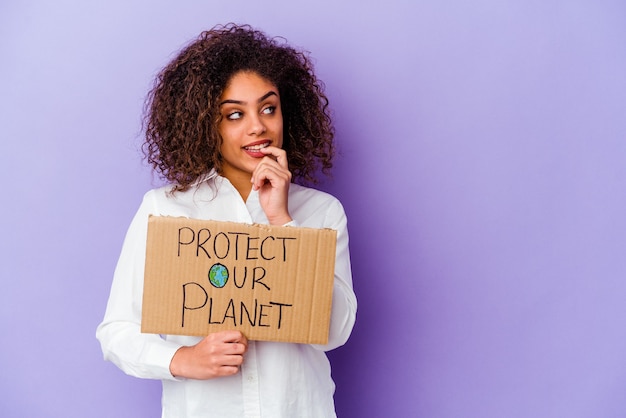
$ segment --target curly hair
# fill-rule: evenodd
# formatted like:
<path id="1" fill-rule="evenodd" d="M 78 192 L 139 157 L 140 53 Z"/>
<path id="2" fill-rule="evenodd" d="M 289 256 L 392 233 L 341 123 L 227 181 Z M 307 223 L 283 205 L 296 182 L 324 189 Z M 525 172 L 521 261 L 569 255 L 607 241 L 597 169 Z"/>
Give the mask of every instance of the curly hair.
<path id="1" fill-rule="evenodd" d="M 311 61 L 307 54 L 288 45 L 283 38 L 269 38 L 262 32 L 245 25 L 227 24 L 202 32 L 198 38 L 187 46 L 158 74 L 145 102 L 144 115 L 145 139 L 143 149 L 146 160 L 161 177 L 174 184 L 174 191 L 186 191 L 194 181 L 214 169 L 220 172 L 222 160 L 220 154 L 221 138 L 217 128 L 220 120 L 219 99 L 232 76 L 241 71 L 255 72 L 275 85 L 279 92 L 283 117 L 283 149 L 287 152 L 290 171 L 295 182 L 316 183 L 315 175 L 319 169 L 325 174 L 329 174 L 335 150 L 333 141 L 334 131 L 323 83 L 315 77 Z"/>

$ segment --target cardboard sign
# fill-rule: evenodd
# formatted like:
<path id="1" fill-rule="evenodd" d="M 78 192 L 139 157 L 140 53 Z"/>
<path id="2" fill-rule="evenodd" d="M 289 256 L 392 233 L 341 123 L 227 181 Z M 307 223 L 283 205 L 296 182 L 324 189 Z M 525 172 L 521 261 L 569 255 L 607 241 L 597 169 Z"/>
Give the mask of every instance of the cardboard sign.
<path id="1" fill-rule="evenodd" d="M 332 297 L 336 243 L 336 230 L 301 228 L 199 220 L 185 218 L 150 216 L 148 229 L 141 330 L 145 333 L 172 334 L 202 336 L 221 330 L 241 330 L 248 339 L 319 344 L 327 344 Z"/>

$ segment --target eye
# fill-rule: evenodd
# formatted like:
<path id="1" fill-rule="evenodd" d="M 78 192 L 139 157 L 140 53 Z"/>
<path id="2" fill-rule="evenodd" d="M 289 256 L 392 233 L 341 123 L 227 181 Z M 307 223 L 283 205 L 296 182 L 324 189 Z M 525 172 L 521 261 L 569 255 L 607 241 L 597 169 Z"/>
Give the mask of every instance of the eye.
<path id="1" fill-rule="evenodd" d="M 264 108 L 263 108 L 261 113 L 264 114 L 269 115 L 267 114 L 272 114 L 275 112 L 276 108 L 275 106 L 268 106 Z"/>
<path id="2" fill-rule="evenodd" d="M 226 117 L 229 120 L 236 120 L 241 119 L 241 118 L 243 115 L 243 113 L 239 111 L 234 111 L 227 114 Z"/>

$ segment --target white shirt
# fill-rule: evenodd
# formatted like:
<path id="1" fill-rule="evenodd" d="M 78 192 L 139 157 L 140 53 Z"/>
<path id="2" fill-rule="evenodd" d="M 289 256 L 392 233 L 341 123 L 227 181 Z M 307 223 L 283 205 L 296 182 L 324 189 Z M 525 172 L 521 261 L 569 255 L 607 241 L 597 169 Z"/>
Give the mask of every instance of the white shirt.
<path id="1" fill-rule="evenodd" d="M 331 195 L 291 183 L 289 191 L 289 212 L 294 221 L 290 225 L 317 228 L 329 228 L 337 230 L 337 242 L 334 285 L 329 340 L 325 346 L 257 341 L 250 341 L 241 370 L 236 375 L 208 380 L 179 379 L 172 376 L 169 367 L 172 357 L 181 345 L 195 345 L 201 338 L 173 335 L 141 334 L 140 327 L 148 215 L 184 216 L 189 218 L 267 224 L 268 220 L 258 201 L 258 193 L 252 191 L 245 203 L 228 179 L 212 174 L 187 191 L 171 194 L 168 187 L 151 190 L 146 195 L 128 230 L 114 276 L 105 316 L 95 333 L 101 344 L 105 359 L 113 362 L 127 374 L 143 378 L 161 379 L 163 383 L 162 416 L 175 418 L 192 417 L 265 417 L 270 418 L 335 417 L 333 396 L 335 386 L 330 374 L 330 365 L 325 353 L 346 343 L 354 324 L 357 305 L 352 283 L 345 212 L 339 201 Z"/>

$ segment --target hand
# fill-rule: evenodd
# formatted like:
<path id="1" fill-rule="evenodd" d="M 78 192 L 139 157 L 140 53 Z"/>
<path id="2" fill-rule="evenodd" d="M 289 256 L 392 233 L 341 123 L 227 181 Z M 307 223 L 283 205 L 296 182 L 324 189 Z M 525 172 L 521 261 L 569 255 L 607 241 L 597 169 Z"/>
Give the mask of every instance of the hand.
<path id="1" fill-rule="evenodd" d="M 288 193 L 292 175 L 288 168 L 287 156 L 285 151 L 276 147 L 270 146 L 260 150 L 267 155 L 259 162 L 252 175 L 251 181 L 253 185 L 253 190 L 258 190 L 260 203 L 271 225 L 284 225 L 292 220 L 288 210 Z"/>
<path id="2" fill-rule="evenodd" d="M 202 380 L 236 374 L 243 362 L 243 356 L 247 350 L 248 342 L 246 337 L 239 331 L 222 331 L 210 334 L 194 346 L 183 346 L 174 355 L 170 364 L 170 371 L 173 376 Z"/>

